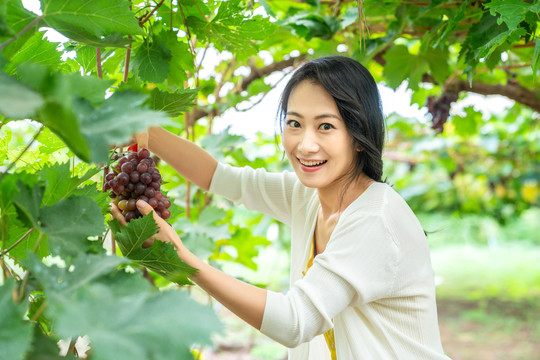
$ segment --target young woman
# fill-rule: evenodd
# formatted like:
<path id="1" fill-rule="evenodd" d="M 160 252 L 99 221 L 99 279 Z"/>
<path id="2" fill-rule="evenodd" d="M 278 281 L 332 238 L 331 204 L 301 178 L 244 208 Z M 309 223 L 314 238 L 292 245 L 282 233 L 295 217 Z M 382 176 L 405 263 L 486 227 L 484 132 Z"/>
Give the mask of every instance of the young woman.
<path id="1" fill-rule="evenodd" d="M 283 93 L 280 108 L 283 146 L 295 172 L 274 173 L 248 168 L 236 168 L 218 162 L 198 146 L 157 127 L 137 136 L 138 145 L 147 147 L 185 177 L 203 189 L 226 197 L 249 208 L 263 212 L 290 226 L 292 231 L 290 289 L 286 295 L 255 287 L 235 279 L 206 264 L 185 248 L 175 231 L 162 220 L 155 216 L 160 228 L 158 238 L 174 243 L 182 260 L 200 271 L 191 279 L 242 319 L 271 338 L 290 348 L 289 359 L 387 360 L 392 359 L 428 360 L 446 359 L 441 344 L 436 310 L 434 277 L 426 238 L 419 222 L 404 200 L 389 186 L 382 181 L 383 166 L 381 157 L 385 130 L 379 93 L 372 77 L 362 65 L 347 57 L 331 56 L 310 61 L 295 72 Z M 142 214 L 148 214 L 153 208 L 140 200 L 137 205 Z M 122 222 L 123 217 L 114 205 L 112 214 Z"/>

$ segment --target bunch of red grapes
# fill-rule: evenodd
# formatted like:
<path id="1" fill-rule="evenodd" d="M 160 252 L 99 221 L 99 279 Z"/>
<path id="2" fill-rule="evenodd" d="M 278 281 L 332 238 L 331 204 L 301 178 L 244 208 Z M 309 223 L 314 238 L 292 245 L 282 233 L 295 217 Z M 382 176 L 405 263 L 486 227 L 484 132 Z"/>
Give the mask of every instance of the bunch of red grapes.
<path id="1" fill-rule="evenodd" d="M 428 111 L 432 116 L 432 128 L 441 133 L 443 130 L 444 125 L 448 119 L 451 106 L 451 103 L 457 101 L 458 97 L 457 93 L 450 92 L 446 92 L 438 99 L 434 96 L 429 96 L 427 100 L 427 105 Z"/>
<path id="2" fill-rule="evenodd" d="M 110 190 L 109 196 L 122 212 L 127 222 L 142 216 L 136 207 L 137 200 L 143 200 L 148 203 L 161 218 L 168 219 L 171 214 L 169 210 L 171 202 L 160 190 L 162 181 L 159 170 L 155 166 L 155 162 L 150 156 L 149 150 L 145 148 L 142 148 L 137 151 L 130 151 L 118 159 L 117 163 L 111 167 L 112 171 L 105 175 L 105 179 L 103 187 L 104 192 Z"/>

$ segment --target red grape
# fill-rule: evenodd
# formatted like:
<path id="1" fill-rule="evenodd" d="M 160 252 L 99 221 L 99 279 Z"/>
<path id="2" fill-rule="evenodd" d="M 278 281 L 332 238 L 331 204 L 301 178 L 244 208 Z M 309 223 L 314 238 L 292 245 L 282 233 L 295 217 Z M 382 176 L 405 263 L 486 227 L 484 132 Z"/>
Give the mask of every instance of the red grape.
<path id="1" fill-rule="evenodd" d="M 103 182 L 103 191 L 107 193 L 112 200 L 120 209 L 127 222 L 142 216 L 136 206 L 136 200 L 142 200 L 146 202 L 153 208 L 157 215 L 167 220 L 171 215 L 168 209 L 171 205 L 171 201 L 160 191 L 160 185 L 162 181 L 159 169 L 155 168 L 155 163 L 151 156 L 150 152 L 146 148 L 142 148 L 137 152 L 131 151 L 119 158 L 116 164 L 110 165 L 111 172 L 105 175 Z"/>

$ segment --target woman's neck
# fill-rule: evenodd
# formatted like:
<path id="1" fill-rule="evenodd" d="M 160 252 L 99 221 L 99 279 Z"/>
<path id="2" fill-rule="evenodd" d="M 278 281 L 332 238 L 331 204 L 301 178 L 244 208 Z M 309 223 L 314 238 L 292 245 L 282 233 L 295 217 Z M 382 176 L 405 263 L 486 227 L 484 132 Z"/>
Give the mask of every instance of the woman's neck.
<path id="1" fill-rule="evenodd" d="M 319 199 L 321 206 L 321 215 L 325 218 L 340 214 L 368 188 L 375 181 L 363 173 L 356 179 L 356 180 L 348 185 L 348 186 L 342 182 L 334 184 L 333 186 L 317 189 Z M 344 192 L 345 185 L 346 187 Z"/>

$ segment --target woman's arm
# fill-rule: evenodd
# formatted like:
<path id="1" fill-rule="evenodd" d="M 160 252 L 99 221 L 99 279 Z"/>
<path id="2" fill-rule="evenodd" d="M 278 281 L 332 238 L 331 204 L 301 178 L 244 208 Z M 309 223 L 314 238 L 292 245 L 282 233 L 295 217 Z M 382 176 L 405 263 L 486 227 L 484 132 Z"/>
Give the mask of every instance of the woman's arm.
<path id="1" fill-rule="evenodd" d="M 136 139 L 139 147 L 147 147 L 149 150 L 175 169 L 178 173 L 204 190 L 208 190 L 214 173 L 218 163 L 209 153 L 190 141 L 182 138 L 160 127 L 153 126 L 148 129 L 146 133 L 137 134 Z"/>

